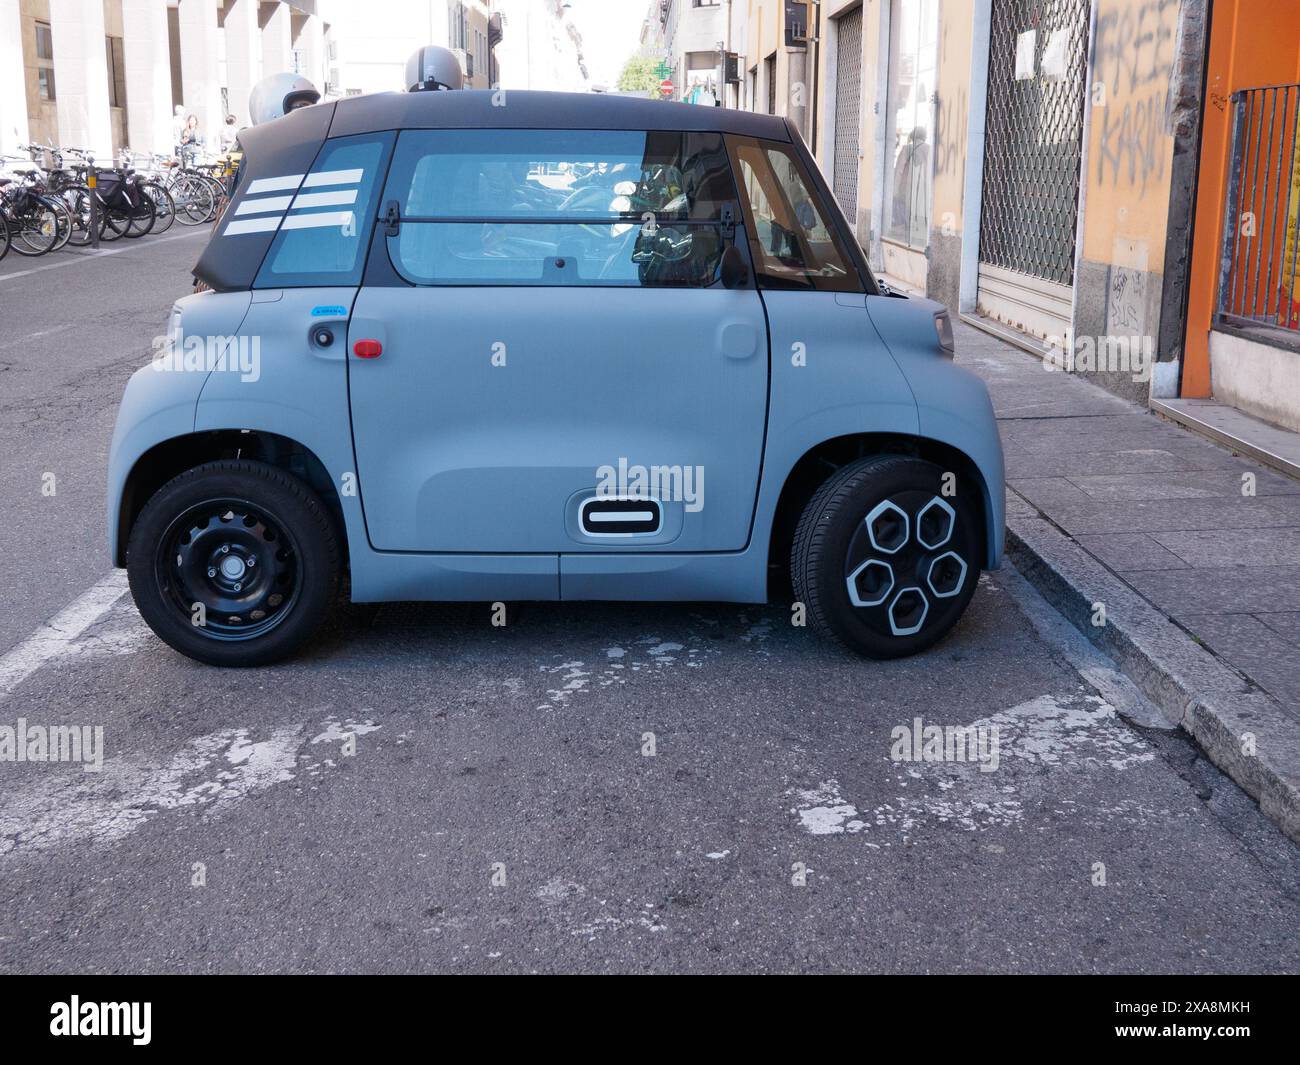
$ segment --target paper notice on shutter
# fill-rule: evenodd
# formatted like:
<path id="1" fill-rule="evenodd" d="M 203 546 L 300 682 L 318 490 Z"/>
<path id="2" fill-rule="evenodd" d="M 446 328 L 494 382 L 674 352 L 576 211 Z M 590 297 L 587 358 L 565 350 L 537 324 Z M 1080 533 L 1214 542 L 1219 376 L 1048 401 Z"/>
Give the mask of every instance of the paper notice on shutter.
<path id="1" fill-rule="evenodd" d="M 1040 70 L 1043 77 L 1052 80 L 1061 80 L 1066 76 L 1067 56 L 1067 51 L 1070 35 L 1069 29 L 1056 29 L 1051 32 L 1044 50 Z"/>
<path id="2" fill-rule="evenodd" d="M 1015 67 L 1015 80 L 1031 80 L 1035 75 L 1036 30 L 1028 30 L 1018 34 L 1016 42 Z"/>

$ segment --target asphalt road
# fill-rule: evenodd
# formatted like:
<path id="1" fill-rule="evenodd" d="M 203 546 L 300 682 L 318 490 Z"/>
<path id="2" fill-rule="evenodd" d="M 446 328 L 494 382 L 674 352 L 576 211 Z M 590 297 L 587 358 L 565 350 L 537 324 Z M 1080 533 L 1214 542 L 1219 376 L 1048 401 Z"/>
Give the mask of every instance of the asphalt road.
<path id="1" fill-rule="evenodd" d="M 278 668 L 225 672 L 195 665 L 163 647 L 144 627 L 105 558 L 102 491 L 107 447 L 120 391 L 187 282 L 202 237 L 172 233 L 109 256 L 0 262 L 0 723 L 103 725 L 104 769 L 0 761 L 0 972 L 817 971 L 1216 972 L 1300 970 L 1300 852 L 1181 737 L 1160 729 L 1132 689 L 1009 568 L 983 579 L 967 617 L 948 640 L 922 657 L 890 664 L 862 662 L 790 625 L 785 606 L 529 604 L 496 629 L 485 605 L 345 607 L 310 655 Z M 891 760 L 891 729 L 923 723 L 999 727 L 999 767 Z"/>

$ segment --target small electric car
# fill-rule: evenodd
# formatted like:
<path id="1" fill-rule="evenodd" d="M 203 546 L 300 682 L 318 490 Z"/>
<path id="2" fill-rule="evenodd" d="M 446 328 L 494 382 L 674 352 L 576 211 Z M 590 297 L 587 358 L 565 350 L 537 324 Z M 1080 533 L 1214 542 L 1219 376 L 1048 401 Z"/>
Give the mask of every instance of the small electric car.
<path id="1" fill-rule="evenodd" d="M 982 570 L 999 565 L 1004 529 L 1003 453 L 983 382 L 954 364 L 952 323 L 941 304 L 896 296 L 879 286 L 807 148 L 782 117 L 602 95 L 461 91 L 377 94 L 309 106 L 242 133 L 243 162 L 232 199 L 194 271 L 205 290 L 176 302 L 153 359 L 127 384 L 112 445 L 108 489 L 110 549 L 146 622 L 172 648 L 208 664 L 257 665 L 285 658 L 309 640 L 345 583 L 352 601 L 683 600 L 754 603 L 794 593 L 793 615 L 868 657 L 904 656 L 932 645 L 962 616 Z"/>

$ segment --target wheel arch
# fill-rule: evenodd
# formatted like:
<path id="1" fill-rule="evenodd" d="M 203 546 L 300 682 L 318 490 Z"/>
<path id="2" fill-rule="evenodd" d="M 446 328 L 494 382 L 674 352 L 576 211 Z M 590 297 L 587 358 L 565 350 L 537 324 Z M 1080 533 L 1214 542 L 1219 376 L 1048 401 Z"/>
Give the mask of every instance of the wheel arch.
<path id="1" fill-rule="evenodd" d="M 113 563 L 120 567 L 126 564 L 126 547 L 133 525 L 147 502 L 168 481 L 189 469 L 210 461 L 237 458 L 266 462 L 300 478 L 322 498 L 333 520 L 345 568 L 348 562 L 348 537 L 337 487 L 316 453 L 296 440 L 277 434 L 255 430 L 218 429 L 200 431 L 160 441 L 138 457 L 124 481 L 118 508 Z"/>
<path id="2" fill-rule="evenodd" d="M 979 509 L 977 523 L 982 535 L 981 552 L 984 569 L 997 566 L 996 546 L 1001 538 L 992 526 L 995 514 L 987 480 L 976 462 L 960 448 L 932 438 L 898 433 L 863 433 L 843 435 L 825 440 L 806 451 L 790 469 L 782 486 L 769 532 L 768 575 L 769 600 L 784 596 L 790 588 L 789 557 L 794 531 L 803 510 L 821 484 L 842 466 L 860 458 L 890 454 L 906 455 L 932 462 L 957 474 L 958 483 L 973 483 L 979 488 L 974 497 Z"/>

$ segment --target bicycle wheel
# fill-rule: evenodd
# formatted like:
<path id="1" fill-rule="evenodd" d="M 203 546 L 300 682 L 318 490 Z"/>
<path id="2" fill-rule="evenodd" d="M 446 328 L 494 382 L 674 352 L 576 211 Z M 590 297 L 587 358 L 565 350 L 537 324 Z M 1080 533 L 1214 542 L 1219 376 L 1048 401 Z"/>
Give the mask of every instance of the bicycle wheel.
<path id="1" fill-rule="evenodd" d="M 101 241 L 114 241 L 126 235 L 130 220 L 126 212 L 116 209 L 111 209 L 107 207 L 102 196 L 96 191 L 98 211 L 102 221 L 100 236 Z"/>
<path id="2" fill-rule="evenodd" d="M 137 192 L 139 202 L 128 211 L 123 212 L 127 225 L 124 236 L 134 239 L 148 234 L 153 228 L 156 214 L 153 202 L 143 190 Z"/>
<path id="3" fill-rule="evenodd" d="M 203 179 L 208 185 L 211 192 L 211 205 L 208 215 L 204 221 L 211 222 L 217 218 L 225 192 L 224 185 L 217 179 L 208 175 L 202 175 Z"/>
<path id="4" fill-rule="evenodd" d="M 0 260 L 2 260 L 8 252 L 10 247 L 10 238 L 8 224 L 3 214 L 0 214 Z"/>
<path id="5" fill-rule="evenodd" d="M 153 229 L 154 234 L 164 234 L 170 227 L 175 219 L 176 207 L 173 198 L 164 186 L 158 182 L 145 182 L 143 188 L 154 204 L 155 212 L 155 219 Z"/>
<path id="6" fill-rule="evenodd" d="M 70 236 L 70 243 L 83 248 L 91 243 L 92 236 L 90 226 L 90 191 L 88 187 L 72 185 L 65 188 L 60 192 L 60 196 L 65 204 L 71 217 L 72 229 Z M 100 226 L 102 231 L 102 217 L 100 217 Z"/>
<path id="7" fill-rule="evenodd" d="M 54 248 L 58 238 L 58 217 L 51 208 L 37 201 L 36 205 L 13 219 L 15 231 L 13 235 L 12 246 L 14 251 L 22 255 L 33 257 L 46 254 Z"/>
<path id="8" fill-rule="evenodd" d="M 71 214 L 66 205 L 57 196 L 51 195 L 40 196 L 40 201 L 56 213 L 57 238 L 52 250 L 59 251 L 69 243 L 73 229 Z"/>
<path id="9" fill-rule="evenodd" d="M 184 226 L 194 226 L 205 222 L 213 207 L 211 189 L 200 179 L 191 175 L 180 175 L 169 190 L 175 202 L 175 220 Z"/>

